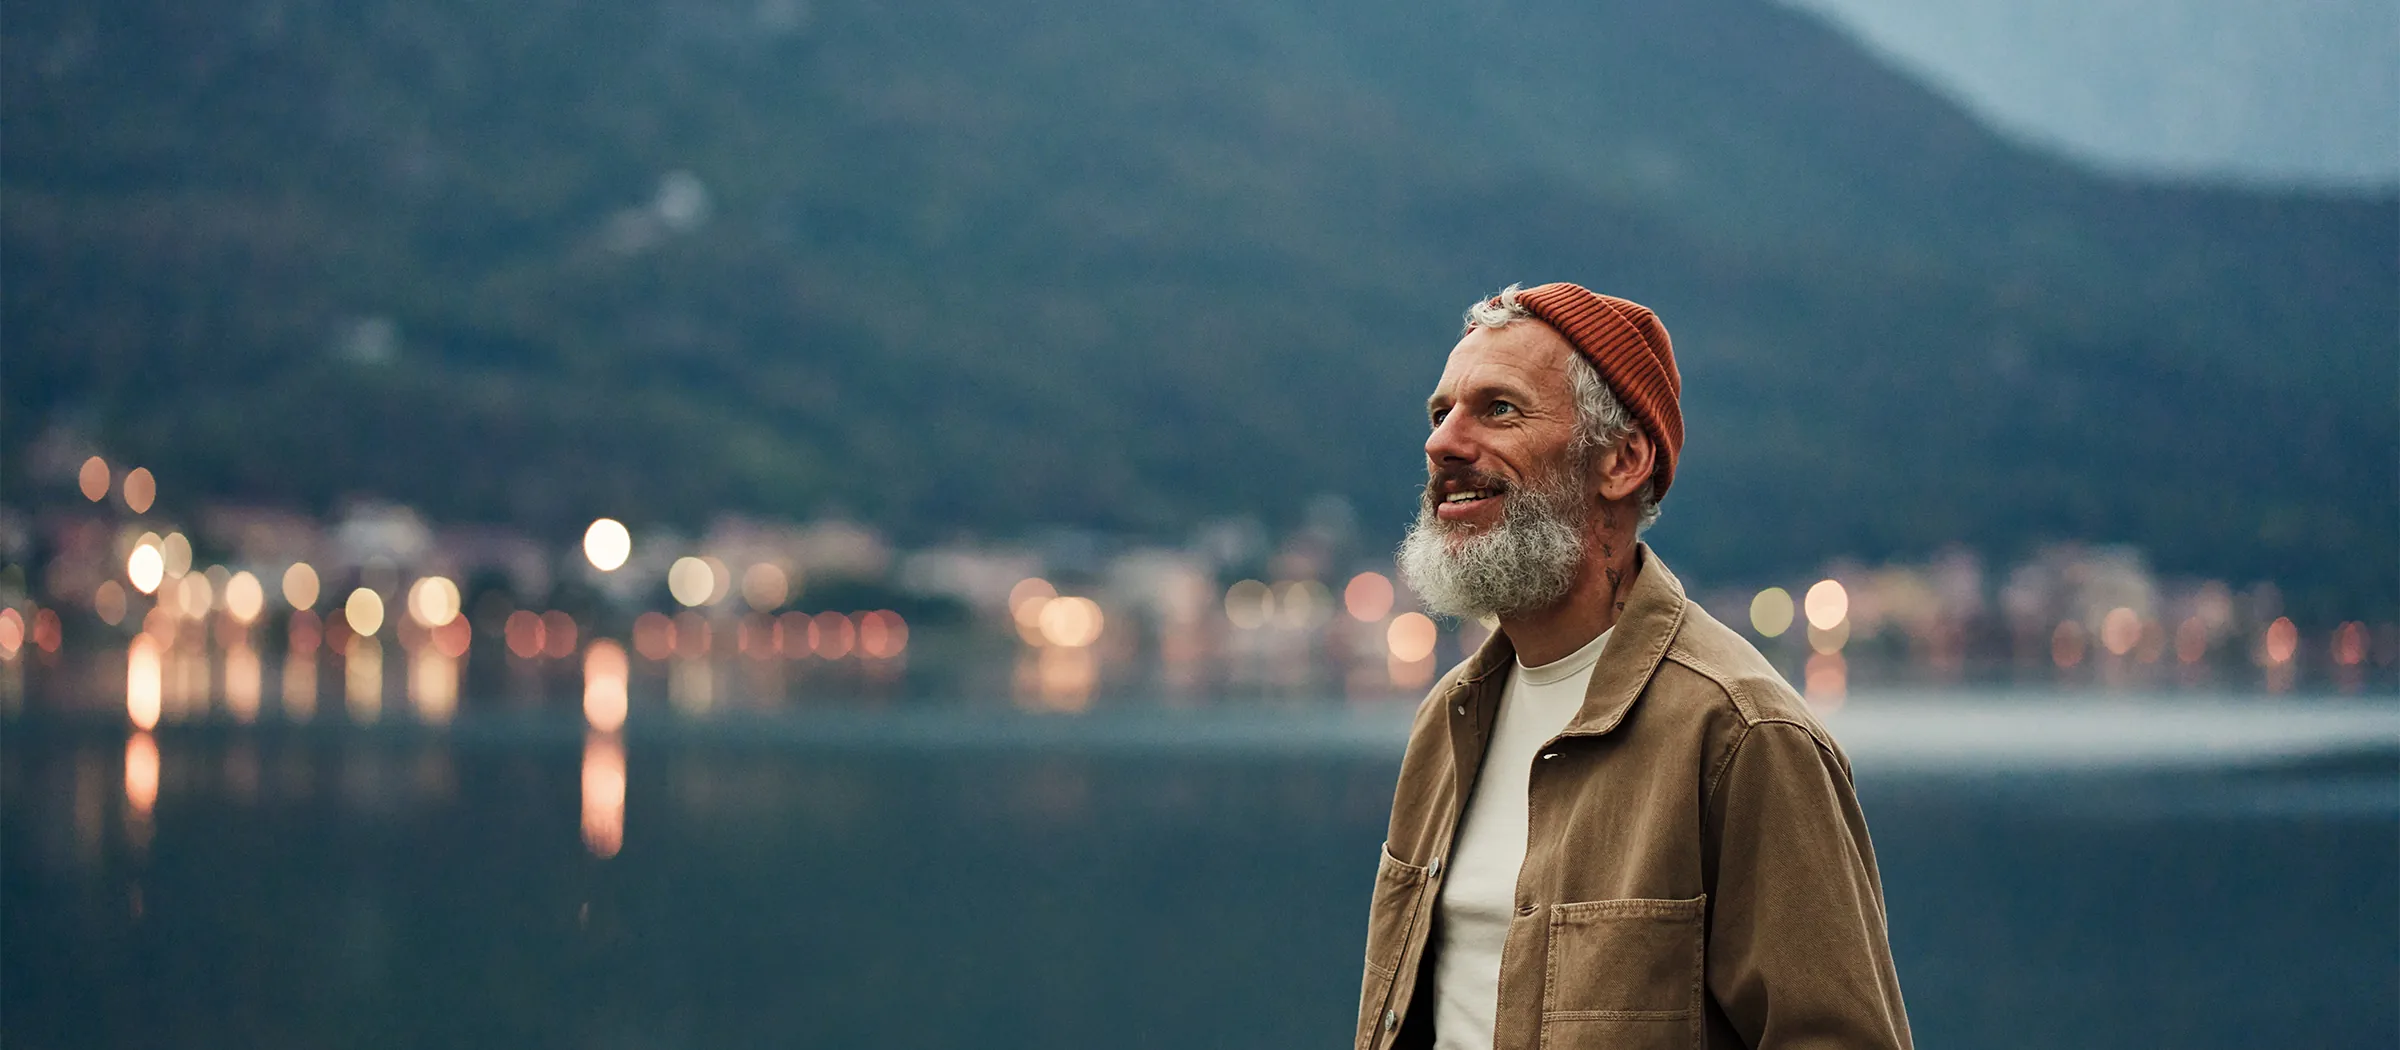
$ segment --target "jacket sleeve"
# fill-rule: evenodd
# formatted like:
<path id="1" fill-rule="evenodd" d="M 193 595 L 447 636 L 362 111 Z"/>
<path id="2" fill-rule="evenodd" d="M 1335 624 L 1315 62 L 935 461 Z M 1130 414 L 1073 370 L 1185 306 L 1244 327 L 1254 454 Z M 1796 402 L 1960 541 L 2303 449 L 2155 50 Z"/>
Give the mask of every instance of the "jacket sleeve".
<path id="1" fill-rule="evenodd" d="M 1709 797 L 1707 841 L 1713 861 L 1706 984 L 1717 1006 L 1747 1044 L 1760 1050 L 1811 1048 L 1910 1048 L 1911 1040 L 1889 947 L 1881 890 L 1864 818 L 1843 763 L 1801 724 L 1771 720 L 1754 724 L 1737 739 Z"/>

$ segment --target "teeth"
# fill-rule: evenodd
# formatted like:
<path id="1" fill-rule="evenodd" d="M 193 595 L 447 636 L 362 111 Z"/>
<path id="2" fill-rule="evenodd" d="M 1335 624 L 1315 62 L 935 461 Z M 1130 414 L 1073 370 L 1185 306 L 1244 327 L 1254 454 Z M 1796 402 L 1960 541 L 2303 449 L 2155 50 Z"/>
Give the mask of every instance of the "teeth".
<path id="1" fill-rule="evenodd" d="M 1484 490 L 1470 490 L 1451 494 L 1445 498 L 1446 503 L 1456 503 L 1485 498 L 1490 494 Z"/>

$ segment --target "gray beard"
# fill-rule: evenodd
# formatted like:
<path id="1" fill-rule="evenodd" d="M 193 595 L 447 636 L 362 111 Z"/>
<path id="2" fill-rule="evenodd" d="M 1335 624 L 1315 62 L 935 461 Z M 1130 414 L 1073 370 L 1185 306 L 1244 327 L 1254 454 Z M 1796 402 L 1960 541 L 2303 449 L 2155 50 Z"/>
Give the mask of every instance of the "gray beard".
<path id="1" fill-rule="evenodd" d="M 1572 481 L 1581 472 L 1570 470 L 1542 482 L 1509 488 L 1501 523 L 1485 531 L 1456 526 L 1439 519 L 1429 493 L 1398 551 L 1398 566 L 1406 583 L 1431 612 L 1456 618 L 1506 617 L 1550 607 L 1568 595 L 1584 564 L 1584 529 L 1589 513 Z"/>

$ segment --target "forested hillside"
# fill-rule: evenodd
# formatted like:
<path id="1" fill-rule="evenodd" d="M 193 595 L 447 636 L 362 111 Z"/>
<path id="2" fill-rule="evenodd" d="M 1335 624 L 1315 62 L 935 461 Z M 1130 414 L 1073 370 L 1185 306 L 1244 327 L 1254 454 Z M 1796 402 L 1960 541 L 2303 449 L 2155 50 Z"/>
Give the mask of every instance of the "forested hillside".
<path id="1" fill-rule="evenodd" d="M 1068 3 L 1061 0 L 619 0 L 613 2 L 33 0 L 13 6 L 0 53 L 0 456 L 17 465 L 40 435 L 66 427 L 159 469 L 170 494 L 324 507 L 347 494 L 382 494 L 449 520 L 696 520 L 723 508 L 793 516 L 843 510 L 913 536 L 1063 523 L 1169 536 L 1228 512 L 1288 521 L 1317 492 L 1349 494 L 1371 526 L 1396 537 L 1420 472 L 1421 405 L 1466 302 L 1507 282 L 1573 279 L 1655 306 L 1676 335 L 1691 436 L 1658 540 L 1689 574 L 1742 574 L 1968 542 L 2002 558 L 2049 538 L 2141 543 L 2166 571 L 2277 579 L 2314 609 L 2391 615 L 2400 565 L 2400 202 L 2114 182 L 2011 146 L 1808 17 L 1760 0 L 1383 0 Z M 26 470 L 1 469 L 0 494 L 32 499 Z"/>

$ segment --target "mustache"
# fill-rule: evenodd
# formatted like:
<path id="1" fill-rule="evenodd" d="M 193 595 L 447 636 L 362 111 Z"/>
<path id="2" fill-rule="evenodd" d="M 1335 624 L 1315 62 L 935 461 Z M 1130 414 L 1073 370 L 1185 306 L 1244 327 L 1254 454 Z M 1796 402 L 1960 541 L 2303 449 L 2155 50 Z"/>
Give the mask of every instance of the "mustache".
<path id="1" fill-rule="evenodd" d="M 1464 467 L 1431 471 L 1422 495 L 1423 503 L 1429 507 L 1439 504 L 1444 494 L 1442 490 L 1452 483 L 1462 483 L 1468 488 L 1487 490 L 1497 494 L 1505 493 L 1511 486 L 1506 478 L 1494 473 Z"/>

